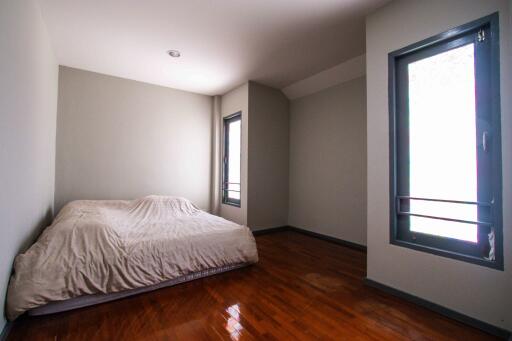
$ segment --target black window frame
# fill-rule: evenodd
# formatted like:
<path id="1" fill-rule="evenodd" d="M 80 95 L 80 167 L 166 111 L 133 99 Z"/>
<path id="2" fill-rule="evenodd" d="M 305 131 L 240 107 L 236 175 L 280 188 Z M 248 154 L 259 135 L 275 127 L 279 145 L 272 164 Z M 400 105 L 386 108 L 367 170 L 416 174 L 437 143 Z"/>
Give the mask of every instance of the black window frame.
<path id="1" fill-rule="evenodd" d="M 388 57 L 389 73 L 389 94 L 390 184 L 390 243 L 396 245 L 455 259 L 496 269 L 503 270 L 502 186 L 501 137 L 499 22 L 499 13 L 495 13 L 390 53 Z M 478 221 L 489 220 L 493 227 L 495 236 L 495 260 L 491 261 L 484 257 L 483 243 L 481 237 L 488 237 L 485 225 L 478 225 L 479 244 L 474 244 L 450 238 L 410 232 L 410 214 L 407 210 L 410 200 L 416 200 L 408 195 L 408 178 L 404 169 L 408 170 L 408 109 L 408 79 L 404 70 L 404 65 L 468 44 L 470 40 L 475 44 L 487 43 L 486 47 L 475 47 L 475 87 L 477 126 L 477 134 L 481 133 L 481 117 L 485 116 L 486 128 L 490 133 L 490 149 L 486 157 L 491 158 L 485 164 L 490 166 L 482 170 L 478 162 L 478 202 L 458 202 L 462 204 L 476 204 L 478 208 Z M 488 182 L 491 197 L 482 201 L 481 182 Z M 483 156 L 479 150 L 478 161 Z M 406 193 L 399 193 L 405 189 Z M 479 180 L 485 176 L 484 181 Z"/>
<path id="2" fill-rule="evenodd" d="M 242 128 L 242 112 L 240 111 L 228 116 L 223 118 L 223 140 L 224 146 L 223 165 L 222 188 L 222 203 L 228 205 L 237 207 L 241 207 L 241 183 L 239 184 L 240 194 L 240 199 L 229 198 L 229 192 L 232 192 L 234 190 L 228 190 L 229 178 L 229 127 L 232 122 L 240 121 Z M 242 143 L 242 130 L 240 133 L 240 143 Z"/>

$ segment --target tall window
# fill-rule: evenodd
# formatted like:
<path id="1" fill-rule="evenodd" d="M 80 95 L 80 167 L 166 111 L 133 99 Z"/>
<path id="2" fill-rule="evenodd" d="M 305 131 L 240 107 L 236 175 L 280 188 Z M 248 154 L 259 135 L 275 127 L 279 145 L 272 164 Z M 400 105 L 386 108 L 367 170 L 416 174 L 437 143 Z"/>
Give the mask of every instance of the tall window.
<path id="1" fill-rule="evenodd" d="M 224 119 L 224 147 L 223 170 L 223 181 L 222 188 L 223 198 L 222 203 L 240 207 L 241 201 L 241 112 L 239 112 L 225 118 Z"/>
<path id="2" fill-rule="evenodd" d="M 501 172 L 501 147 L 500 124 L 498 15 L 494 14 L 389 54 L 390 135 L 391 197 L 391 243 L 501 269 L 503 269 L 502 235 Z"/>

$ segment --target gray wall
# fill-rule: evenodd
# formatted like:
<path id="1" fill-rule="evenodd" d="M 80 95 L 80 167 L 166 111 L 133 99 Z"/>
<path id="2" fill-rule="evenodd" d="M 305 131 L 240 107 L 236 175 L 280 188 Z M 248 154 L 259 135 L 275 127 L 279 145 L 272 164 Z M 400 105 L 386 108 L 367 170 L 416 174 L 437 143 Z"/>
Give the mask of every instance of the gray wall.
<path id="1" fill-rule="evenodd" d="M 296 100 L 291 101 L 290 128 L 290 173 L 289 180 L 290 186 L 289 225 L 360 244 L 366 244 L 366 99 L 365 78 L 362 77 Z"/>
<path id="2" fill-rule="evenodd" d="M 210 205 L 211 129 L 212 98 L 211 97 L 65 67 L 60 67 L 57 133 L 56 180 L 55 205 L 57 210 L 69 201 L 79 199 L 131 199 L 151 194 L 172 195 L 186 197 L 203 209 L 208 210 Z"/>
<path id="3" fill-rule="evenodd" d="M 289 141 L 289 101 L 281 91 L 252 82 L 249 82 L 249 109 L 248 162 L 248 225 L 254 230 L 287 225 L 288 211 Z"/>
<path id="4" fill-rule="evenodd" d="M 512 235 L 512 125 L 511 45 L 509 2 L 500 0 L 443 0 L 421 1 L 394 1 L 367 18 L 367 105 L 368 109 L 367 130 L 368 160 L 368 216 L 368 253 L 367 274 L 369 278 L 500 327 L 512 330 Z M 492 13 L 500 11 L 501 87 L 502 123 L 504 250 L 505 271 L 499 271 L 389 244 L 389 168 L 388 91 L 388 53 L 462 24 Z"/>
<path id="5" fill-rule="evenodd" d="M 14 256 L 28 246 L 40 231 L 52 218 L 54 191 L 55 135 L 57 104 L 58 69 L 36 0 L 0 1 L 0 176 L 0 306 L 3 310 L 6 290 Z M 2 313 L 0 320 L 0 332 L 4 326 L 5 320 Z"/>
<path id="6" fill-rule="evenodd" d="M 221 197 L 219 193 L 221 186 L 221 168 L 222 162 L 221 158 L 222 152 L 220 143 L 222 134 L 221 101 L 221 96 L 217 95 L 213 96 L 212 103 L 212 151 L 211 158 L 212 156 L 211 176 L 210 205 L 211 209 L 210 210 L 213 215 L 220 215 L 220 209 Z"/>

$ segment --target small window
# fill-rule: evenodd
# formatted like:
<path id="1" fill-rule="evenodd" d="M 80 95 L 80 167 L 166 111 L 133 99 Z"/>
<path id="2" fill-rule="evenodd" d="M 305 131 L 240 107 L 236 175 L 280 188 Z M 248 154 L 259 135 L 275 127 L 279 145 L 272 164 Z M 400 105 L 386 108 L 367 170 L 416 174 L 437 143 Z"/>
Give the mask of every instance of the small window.
<path id="1" fill-rule="evenodd" d="M 222 191 L 223 203 L 235 206 L 240 207 L 241 203 L 241 122 L 241 112 L 240 112 L 224 118 L 224 147 L 223 170 L 223 178 Z"/>
<path id="2" fill-rule="evenodd" d="M 389 54 L 390 138 L 390 187 L 391 243 L 398 245 L 496 268 L 503 269 L 502 224 L 501 148 L 500 119 L 498 14 L 494 14 Z"/>

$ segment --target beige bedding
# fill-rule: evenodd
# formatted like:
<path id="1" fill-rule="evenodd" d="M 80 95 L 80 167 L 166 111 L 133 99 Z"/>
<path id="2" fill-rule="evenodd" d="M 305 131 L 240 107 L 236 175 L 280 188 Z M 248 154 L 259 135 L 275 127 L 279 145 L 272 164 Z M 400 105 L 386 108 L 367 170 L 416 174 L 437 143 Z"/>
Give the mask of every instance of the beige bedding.
<path id="1" fill-rule="evenodd" d="M 7 297 L 7 316 L 11 321 L 27 310 L 52 302 L 90 294 L 109 293 L 149 286 L 195 272 L 233 264 L 254 263 L 259 261 L 254 237 L 248 228 L 207 213 L 198 209 L 184 198 L 149 196 L 141 199 L 130 201 L 75 201 L 65 206 L 58 215 L 51 226 L 46 229 L 36 243 L 26 252 L 15 257 L 14 272 L 9 285 Z"/>

